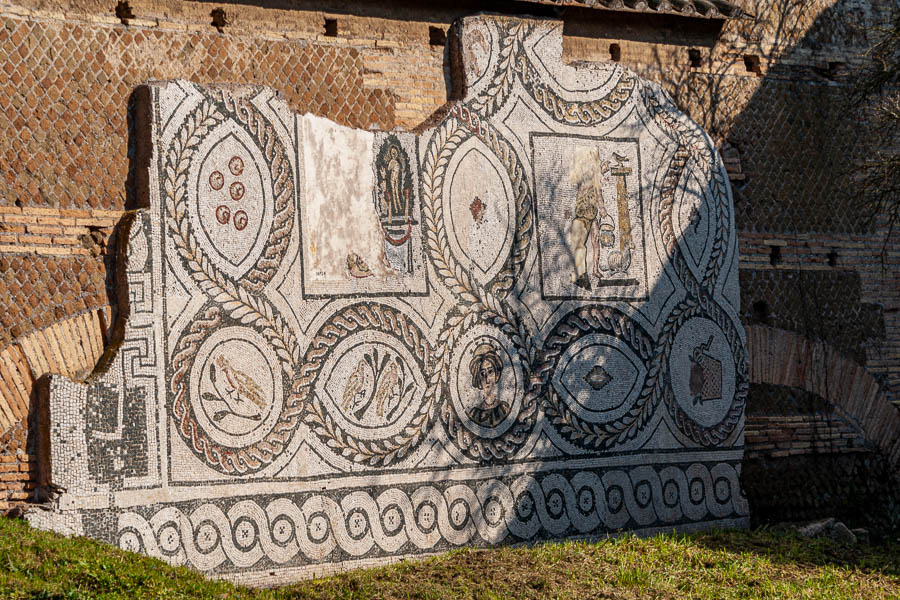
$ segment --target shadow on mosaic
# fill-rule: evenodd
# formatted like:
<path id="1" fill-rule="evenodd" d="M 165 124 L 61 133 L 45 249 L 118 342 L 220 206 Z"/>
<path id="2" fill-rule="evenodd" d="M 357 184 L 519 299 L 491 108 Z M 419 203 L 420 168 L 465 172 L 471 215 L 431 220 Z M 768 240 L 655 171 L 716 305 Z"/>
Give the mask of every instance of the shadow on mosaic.
<path id="1" fill-rule="evenodd" d="M 51 377 L 45 432 L 50 451 L 43 483 L 55 489 L 51 510 L 31 510 L 27 516 L 38 527 L 89 536 L 244 583 L 268 584 L 458 547 L 642 531 L 745 525 L 749 509 L 738 485 L 748 380 L 744 333 L 738 317 L 737 249 L 731 192 L 722 163 L 706 133 L 677 110 L 661 88 L 614 64 L 567 66 L 561 60 L 561 23 L 480 16 L 454 24 L 455 89 L 463 91 L 430 125 L 415 133 L 360 131 L 291 111 L 280 97 L 266 88 L 202 87 L 183 81 L 155 83 L 142 90 L 146 155 L 140 180 L 147 202 L 124 229 L 121 260 L 127 283 L 122 340 L 88 384 Z"/>

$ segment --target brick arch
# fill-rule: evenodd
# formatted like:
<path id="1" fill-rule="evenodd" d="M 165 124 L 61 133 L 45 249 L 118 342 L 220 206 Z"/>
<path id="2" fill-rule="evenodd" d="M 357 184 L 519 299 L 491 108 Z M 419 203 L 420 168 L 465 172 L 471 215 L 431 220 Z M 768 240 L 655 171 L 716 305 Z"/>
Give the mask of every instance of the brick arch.
<path id="1" fill-rule="evenodd" d="M 3 480 L 0 490 L 0 511 L 5 511 L 20 503 L 34 499 L 38 476 L 38 457 L 33 454 L 37 450 L 33 446 L 29 420 L 34 410 L 34 388 L 37 380 L 48 373 L 61 374 L 77 380 L 86 378 L 94 369 L 107 345 L 112 313 L 111 308 L 107 305 L 75 315 L 20 336 L 5 345 L 0 344 L 0 458 Z"/>
<path id="2" fill-rule="evenodd" d="M 866 439 L 885 455 L 893 471 L 900 471 L 900 412 L 890 401 L 885 392 L 864 366 L 847 358 L 824 341 L 811 339 L 791 331 L 756 325 L 747 328 L 750 378 L 751 383 L 763 383 L 795 387 L 817 394 L 838 408 L 864 432 Z"/>
<path id="3" fill-rule="evenodd" d="M 49 373 L 65 375 L 76 380 L 84 379 L 90 374 L 103 353 L 111 320 L 111 307 L 105 306 L 57 322 L 43 329 L 37 330 L 21 337 L 0 350 L 0 435 L 19 424 L 24 424 L 29 414 L 33 387 L 39 378 Z"/>

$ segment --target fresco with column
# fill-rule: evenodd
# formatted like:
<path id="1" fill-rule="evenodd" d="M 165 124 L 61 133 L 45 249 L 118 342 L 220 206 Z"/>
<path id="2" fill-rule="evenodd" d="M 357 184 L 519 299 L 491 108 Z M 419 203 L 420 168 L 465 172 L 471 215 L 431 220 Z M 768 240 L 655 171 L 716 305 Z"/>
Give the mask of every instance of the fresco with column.
<path id="1" fill-rule="evenodd" d="M 268 583 L 458 547 L 611 533 L 744 525 L 749 512 L 738 483 L 748 382 L 745 335 L 739 320 L 737 250 L 731 190 L 720 158 L 706 133 L 677 110 L 662 89 L 615 64 L 562 64 L 560 22 L 479 16 L 456 22 L 451 42 L 456 81 L 463 94 L 420 132 L 363 131 L 292 111 L 269 88 L 198 85 L 184 81 L 148 83 L 142 134 L 150 150 L 143 183 L 150 207 L 136 211 L 121 233 L 127 318 L 115 351 L 87 384 L 51 377 L 43 431 L 50 449 L 43 482 L 55 491 L 51 510 L 31 510 L 27 516 L 38 527 L 82 534 L 247 583 Z"/>

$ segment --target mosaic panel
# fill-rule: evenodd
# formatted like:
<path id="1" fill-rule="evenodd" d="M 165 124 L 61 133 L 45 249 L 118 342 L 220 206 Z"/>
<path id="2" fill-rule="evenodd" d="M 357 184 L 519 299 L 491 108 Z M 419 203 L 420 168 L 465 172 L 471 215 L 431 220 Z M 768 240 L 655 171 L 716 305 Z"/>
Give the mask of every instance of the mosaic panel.
<path id="1" fill-rule="evenodd" d="M 426 130 L 415 133 L 359 131 L 292 110 L 275 91 L 257 87 L 207 87 L 179 80 L 149 85 L 149 203 L 123 231 L 129 317 L 117 353 L 88 385 L 52 377 L 49 406 L 51 458 L 48 479 L 62 490 L 49 510 L 28 517 L 38 526 L 85 534 L 219 575 L 269 585 L 326 570 L 452 548 L 619 531 L 743 525 L 749 513 L 738 482 L 748 381 L 744 330 L 740 327 L 733 203 L 722 163 L 705 133 L 675 109 L 663 90 L 616 65 L 562 65 L 560 22 L 476 17 L 455 24 L 452 55 L 465 97 Z"/>

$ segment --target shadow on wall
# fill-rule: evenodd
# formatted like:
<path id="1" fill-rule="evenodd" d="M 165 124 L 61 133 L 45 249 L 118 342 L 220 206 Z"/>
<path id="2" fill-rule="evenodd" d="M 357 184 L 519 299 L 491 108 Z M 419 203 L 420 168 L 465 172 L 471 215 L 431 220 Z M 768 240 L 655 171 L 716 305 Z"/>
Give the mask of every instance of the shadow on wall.
<path id="1" fill-rule="evenodd" d="M 678 104 L 709 131 L 727 156 L 739 157 L 743 173 L 733 182 L 736 222 L 744 253 L 761 258 L 741 268 L 741 308 L 744 325 L 762 325 L 796 332 L 812 340 L 822 340 L 862 369 L 869 358 L 880 356 L 886 336 L 897 339 L 897 318 L 886 328 L 885 305 L 896 308 L 900 302 L 892 277 L 899 264 L 879 264 L 875 257 L 884 240 L 885 230 L 870 227 L 853 185 L 854 166 L 880 148 L 886 138 L 868 124 L 862 111 L 848 102 L 848 94 L 869 59 L 863 53 L 877 41 L 879 23 L 892 22 L 893 2 L 839 1 L 816 14 L 818 7 L 789 0 L 774 0 L 757 9 L 757 16 L 738 25 L 745 48 L 742 55 L 717 56 L 709 71 L 691 69 L 674 76 L 672 70 L 662 70 L 663 83 Z M 900 436 L 894 425 L 896 413 L 883 405 L 899 390 L 890 388 L 884 370 L 873 374 L 888 393 L 869 405 L 845 394 L 839 406 L 824 398 L 841 397 L 832 388 L 842 385 L 836 363 L 825 364 L 827 353 L 820 353 L 812 367 L 824 376 L 817 393 L 752 379 L 747 412 L 748 437 L 742 480 L 755 524 L 833 516 L 883 535 L 900 529 L 900 483 L 897 466 L 885 458 Z M 770 368 L 784 371 L 799 368 L 790 348 L 760 347 Z M 829 421 L 846 423 L 846 429 L 864 432 L 865 447 L 846 448 L 848 434 L 823 425 Z M 882 292 L 879 305 L 862 301 L 863 283 Z M 809 430 L 790 432 L 791 422 L 809 424 Z M 884 423 L 873 423 L 870 416 L 883 410 Z M 866 241 L 866 250 L 857 250 L 859 236 Z M 819 400 L 813 403 L 796 401 L 809 395 Z M 775 238 L 770 246 L 762 238 Z"/>
<path id="2" fill-rule="evenodd" d="M 612 65 L 561 70 L 559 26 L 487 17 L 460 24 L 484 49 L 462 46 L 468 92 L 418 146 L 422 169 L 406 173 L 417 151 L 412 134 L 351 131 L 312 116 L 288 116 L 266 90 L 217 91 L 178 81 L 154 86 L 155 131 L 159 202 L 135 219 L 128 234 L 128 269 L 120 269 L 131 318 L 114 361 L 83 388 L 54 378 L 50 416 L 63 415 L 67 428 L 49 427 L 52 482 L 68 491 L 51 513 L 28 512 L 40 527 L 64 528 L 222 573 L 270 577 L 259 556 L 289 568 L 483 545 L 632 530 L 744 525 L 747 507 L 738 482 L 748 361 L 738 313 L 737 248 L 727 176 L 708 136 L 682 116 L 659 89 Z M 291 119 L 303 145 L 304 181 L 295 189 L 288 162 L 293 138 L 271 123 Z M 327 220 L 309 217 L 335 207 L 352 236 L 311 242 Z M 593 92 L 574 112 L 548 73 L 559 73 Z M 271 199 L 271 225 L 241 235 L 254 209 L 261 224 L 267 214 L 246 198 Z M 404 287 L 392 293 L 380 256 L 400 263 Z M 423 260 L 395 249 L 419 240 Z M 253 173 L 281 174 L 267 191 Z M 282 545 L 257 544 L 247 536 L 266 533 Z"/>

